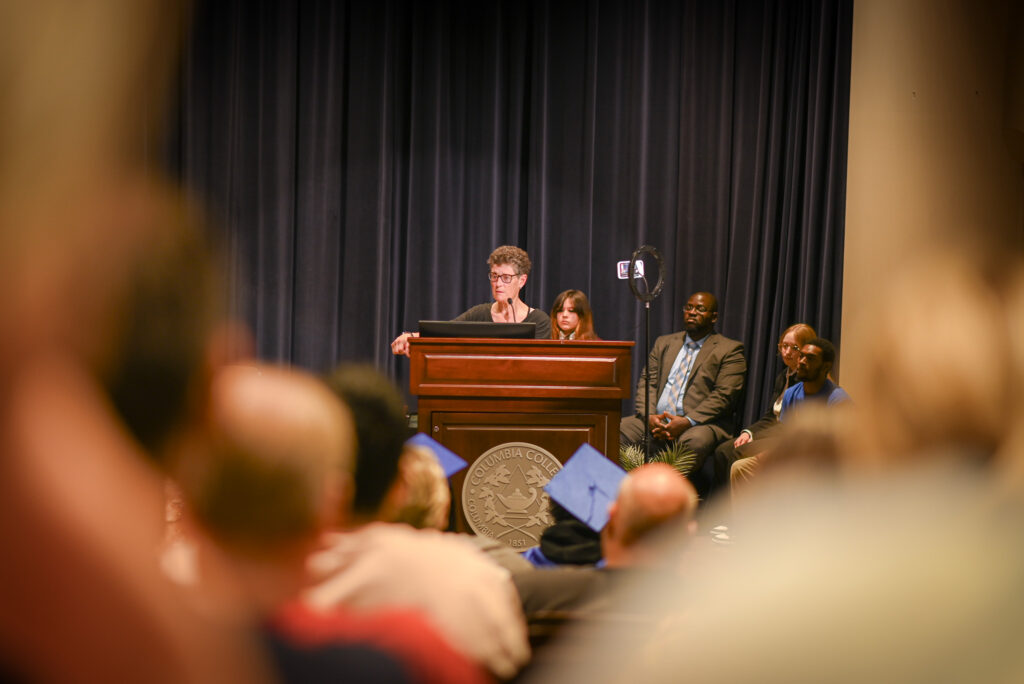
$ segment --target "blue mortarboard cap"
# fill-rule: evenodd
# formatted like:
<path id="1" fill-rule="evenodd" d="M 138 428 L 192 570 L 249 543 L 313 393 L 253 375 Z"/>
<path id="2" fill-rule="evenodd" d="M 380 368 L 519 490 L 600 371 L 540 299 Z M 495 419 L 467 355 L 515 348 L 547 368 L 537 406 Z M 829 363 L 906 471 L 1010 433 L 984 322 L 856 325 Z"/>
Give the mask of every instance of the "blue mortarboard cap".
<path id="1" fill-rule="evenodd" d="M 436 457 L 441 465 L 446 477 L 449 478 L 457 472 L 467 467 L 468 463 L 452 451 L 437 441 L 433 439 L 425 433 L 420 432 L 405 442 L 408 444 L 423 447 L 431 451 Z"/>
<path id="2" fill-rule="evenodd" d="M 596 532 L 600 532 L 608 520 L 608 507 L 616 498 L 621 481 L 626 477 L 626 472 L 588 444 L 583 444 L 565 464 L 561 470 L 553 476 L 545 488 L 551 498 Z"/>

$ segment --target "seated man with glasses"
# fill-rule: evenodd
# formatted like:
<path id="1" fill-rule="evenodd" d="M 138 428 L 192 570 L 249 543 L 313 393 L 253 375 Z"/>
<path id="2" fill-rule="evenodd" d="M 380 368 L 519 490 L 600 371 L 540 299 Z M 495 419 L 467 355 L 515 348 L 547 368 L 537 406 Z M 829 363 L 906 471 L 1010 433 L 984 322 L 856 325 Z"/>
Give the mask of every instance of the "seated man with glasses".
<path id="1" fill-rule="evenodd" d="M 684 308 L 685 331 L 657 337 L 649 356 L 647 364 L 638 381 L 634 415 L 620 421 L 620 440 L 623 445 L 642 444 L 645 430 L 643 420 L 646 405 L 650 405 L 649 420 L 653 442 L 652 453 L 662 450 L 667 442 L 676 441 L 696 453 L 696 462 L 689 476 L 702 498 L 706 498 L 711 486 L 711 475 L 702 473 L 703 465 L 719 443 L 733 435 L 737 427 L 736 413 L 743 391 L 747 367 L 742 343 L 714 332 L 713 327 L 718 318 L 718 305 L 715 296 L 706 292 L 692 294 Z M 645 376 L 650 373 L 650 395 L 645 396 Z"/>
<path id="2" fill-rule="evenodd" d="M 531 267 L 531 262 L 527 253 L 520 248 L 508 244 L 495 249 L 488 258 L 489 271 L 488 276 L 494 301 L 475 306 L 461 314 L 455 320 L 459 321 L 498 322 L 527 322 L 536 324 L 535 338 L 548 339 L 552 335 L 548 313 L 530 307 L 519 299 L 520 291 L 526 284 Z M 419 336 L 414 332 L 404 332 L 391 343 L 393 354 L 409 356 L 409 338 Z"/>

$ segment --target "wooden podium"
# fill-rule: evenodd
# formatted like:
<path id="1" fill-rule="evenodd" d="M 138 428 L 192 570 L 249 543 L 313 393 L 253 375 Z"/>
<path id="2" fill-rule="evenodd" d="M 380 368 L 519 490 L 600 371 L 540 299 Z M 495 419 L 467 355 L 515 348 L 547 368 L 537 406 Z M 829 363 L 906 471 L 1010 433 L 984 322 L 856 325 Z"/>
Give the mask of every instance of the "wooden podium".
<path id="1" fill-rule="evenodd" d="M 529 507 L 537 496 L 543 496 L 542 483 L 564 463 L 585 442 L 617 462 L 621 401 L 631 396 L 631 341 L 583 341 L 428 338 L 410 338 L 410 390 L 418 399 L 418 428 L 463 457 L 471 466 L 451 478 L 455 530 L 481 532 L 480 525 L 470 525 L 463 505 L 467 478 L 480 477 L 478 459 L 497 463 L 507 453 L 513 474 L 486 475 L 495 488 L 504 487 L 490 498 L 499 505 L 490 513 L 506 526 L 493 535 L 514 547 L 531 546 L 527 518 L 534 522 L 537 512 Z M 520 525 L 525 532 L 508 533 L 506 527 Z M 558 460 L 552 466 L 548 453 Z M 517 482 L 516 473 L 527 479 Z"/>

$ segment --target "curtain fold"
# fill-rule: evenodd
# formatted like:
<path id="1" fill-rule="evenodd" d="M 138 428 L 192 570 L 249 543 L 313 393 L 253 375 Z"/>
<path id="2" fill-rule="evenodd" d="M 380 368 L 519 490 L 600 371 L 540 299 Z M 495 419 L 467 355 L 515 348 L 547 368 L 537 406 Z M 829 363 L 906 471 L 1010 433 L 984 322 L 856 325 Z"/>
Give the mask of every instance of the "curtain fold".
<path id="1" fill-rule="evenodd" d="M 390 356 L 389 341 L 424 318 L 447 319 L 489 298 L 485 259 L 495 245 L 514 243 L 528 250 L 535 265 L 522 298 L 544 311 L 560 291 L 574 287 L 588 292 L 603 339 L 635 339 L 634 379 L 644 359 L 642 310 L 614 269 L 642 243 L 658 247 L 667 263 L 666 289 L 650 310 L 652 337 L 682 328 L 681 306 L 692 291 L 710 290 L 721 300 L 720 332 L 745 342 L 750 369 L 745 418 L 762 413 L 779 363 L 774 344 L 783 328 L 802 320 L 839 343 L 852 0 L 793 1 L 583 0 L 312 2 L 222 0 L 199 3 L 182 70 L 177 119 L 169 156 L 179 178 L 211 207 L 230 261 L 232 309 L 254 328 L 260 356 L 322 371 L 345 359 L 373 362 L 407 388 L 407 359 Z"/>

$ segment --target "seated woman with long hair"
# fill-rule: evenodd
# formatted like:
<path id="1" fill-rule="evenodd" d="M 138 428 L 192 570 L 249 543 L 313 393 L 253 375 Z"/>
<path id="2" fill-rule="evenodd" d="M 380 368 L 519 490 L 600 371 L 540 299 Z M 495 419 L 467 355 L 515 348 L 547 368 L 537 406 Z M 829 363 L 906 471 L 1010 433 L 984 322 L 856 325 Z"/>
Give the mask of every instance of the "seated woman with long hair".
<path id="1" fill-rule="evenodd" d="M 552 339 L 591 340 L 599 339 L 594 330 L 593 314 L 587 296 L 582 291 L 572 289 L 561 292 L 556 298 L 550 313 Z"/>

